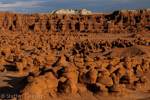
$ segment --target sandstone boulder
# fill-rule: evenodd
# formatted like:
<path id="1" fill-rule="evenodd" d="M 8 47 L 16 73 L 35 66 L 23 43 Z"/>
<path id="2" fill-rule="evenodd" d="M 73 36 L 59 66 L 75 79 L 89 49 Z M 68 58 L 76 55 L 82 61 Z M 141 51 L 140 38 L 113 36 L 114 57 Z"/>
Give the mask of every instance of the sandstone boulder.
<path id="1" fill-rule="evenodd" d="M 42 89 L 38 86 L 36 86 L 38 85 L 34 82 L 27 84 L 24 89 L 20 91 L 22 93 L 29 92 L 29 94 L 37 95 L 41 95 L 42 93 Z"/>
<path id="2" fill-rule="evenodd" d="M 112 78 L 106 75 L 102 75 L 102 76 L 97 78 L 97 82 L 99 82 L 104 85 L 110 87 L 114 84 Z"/>
<path id="3" fill-rule="evenodd" d="M 21 62 L 16 62 L 16 70 L 19 70 L 17 71 L 22 72 L 24 67 L 23 66 Z"/>
<path id="4" fill-rule="evenodd" d="M 124 62 L 124 67 L 129 68 L 133 67 L 132 66 L 132 62 L 130 61 L 126 62 Z"/>
<path id="5" fill-rule="evenodd" d="M 59 80 L 56 78 L 50 78 L 52 79 L 48 79 L 46 80 L 47 88 L 49 92 L 55 92 L 59 90 L 57 89 Z"/>
<path id="6" fill-rule="evenodd" d="M 74 83 L 69 79 L 68 78 L 65 82 L 60 84 L 58 88 L 59 88 L 59 92 L 64 93 L 77 93 L 78 89 L 75 83 Z"/>
<path id="7" fill-rule="evenodd" d="M 69 66 L 69 64 L 66 60 L 66 58 L 63 54 L 58 60 L 55 65 L 56 66 L 65 66 L 63 67 Z"/>
<path id="8" fill-rule="evenodd" d="M 107 92 L 108 90 L 105 85 L 102 84 L 98 82 L 96 84 L 95 82 L 94 90 L 103 92 Z"/>
<path id="9" fill-rule="evenodd" d="M 127 57 L 124 57 L 123 61 L 126 62 L 131 61 L 131 58 L 129 56 L 125 56 Z"/>
<path id="10" fill-rule="evenodd" d="M 123 84 L 114 84 L 110 89 L 110 91 L 115 92 L 120 92 L 124 90 L 125 89 L 125 85 Z"/>
<path id="11" fill-rule="evenodd" d="M 56 66 L 52 68 L 52 71 L 55 77 L 58 77 L 61 73 L 61 71 L 63 67 L 61 66 Z"/>
<path id="12" fill-rule="evenodd" d="M 82 83 L 90 84 L 94 84 L 96 81 L 98 72 L 96 72 L 98 71 L 94 69 L 90 69 L 87 73 L 80 76 L 79 77 L 79 81 Z"/>
<path id="13" fill-rule="evenodd" d="M 139 80 L 141 83 L 145 83 L 149 81 L 147 77 L 145 76 L 141 76 Z"/>
<path id="14" fill-rule="evenodd" d="M 118 68 L 117 71 L 116 76 L 117 74 L 117 77 L 121 78 L 125 73 L 125 69 L 123 68 Z"/>
<path id="15" fill-rule="evenodd" d="M 120 79 L 114 74 L 116 73 L 112 73 L 111 76 L 114 84 L 119 84 Z"/>
<path id="16" fill-rule="evenodd" d="M 122 75 L 121 81 L 122 83 L 127 84 L 132 84 L 133 82 L 133 78 L 129 75 L 124 75 L 123 77 Z"/>

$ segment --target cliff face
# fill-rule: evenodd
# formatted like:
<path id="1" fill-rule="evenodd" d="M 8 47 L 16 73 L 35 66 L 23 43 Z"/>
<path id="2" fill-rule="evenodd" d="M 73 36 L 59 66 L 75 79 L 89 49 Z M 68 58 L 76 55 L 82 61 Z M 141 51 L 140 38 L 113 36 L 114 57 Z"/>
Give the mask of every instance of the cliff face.
<path id="1" fill-rule="evenodd" d="M 25 15 L 20 14 L 16 14 L 8 11 L 9 12 L 3 13 L 5 12 L 0 12 L 0 27 L 6 29 L 6 30 L 17 31 L 26 31 L 30 30 L 37 31 L 60 31 L 64 32 L 68 31 L 68 32 L 72 31 L 73 32 L 75 31 L 86 32 L 111 33 L 119 33 L 138 32 L 149 32 L 150 30 L 150 11 L 146 11 L 142 10 L 140 11 L 117 11 L 113 13 L 95 14 L 81 15 L 61 14 L 53 14 L 55 15 L 49 14 L 31 14 L 33 15 L 27 14 L 23 14 Z"/>

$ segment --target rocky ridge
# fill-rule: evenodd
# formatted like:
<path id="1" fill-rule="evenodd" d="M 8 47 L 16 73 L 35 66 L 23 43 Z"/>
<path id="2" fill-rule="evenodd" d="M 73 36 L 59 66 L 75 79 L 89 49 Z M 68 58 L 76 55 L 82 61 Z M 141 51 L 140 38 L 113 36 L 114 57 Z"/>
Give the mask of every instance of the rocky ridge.
<path id="1" fill-rule="evenodd" d="M 150 31 L 150 11 L 145 9 L 146 10 L 142 10 L 132 11 L 126 10 L 116 11 L 112 13 L 94 14 L 47 14 L 31 14 L 33 15 L 27 14 L 23 14 L 25 15 L 20 14 L 16 14 L 8 11 L 9 12 L 3 13 L 5 12 L 0 12 L 0 27 L 3 32 L 3 30 L 16 31 L 29 31 L 29 30 L 37 32 L 37 31 L 56 32 L 83 32 L 102 33 L 121 33 L 148 32 Z M 77 12 L 81 12 L 85 10 L 77 10 Z M 62 10 L 65 12 L 71 10 Z M 53 13 L 56 12 L 58 11 L 54 11 Z"/>

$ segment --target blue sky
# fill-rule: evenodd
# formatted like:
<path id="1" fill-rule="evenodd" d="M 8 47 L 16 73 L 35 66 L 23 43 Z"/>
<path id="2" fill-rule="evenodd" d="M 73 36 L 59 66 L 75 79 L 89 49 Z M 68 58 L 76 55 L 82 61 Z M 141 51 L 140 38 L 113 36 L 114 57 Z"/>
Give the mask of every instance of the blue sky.
<path id="1" fill-rule="evenodd" d="M 38 13 L 50 13 L 52 10 L 57 9 L 74 9 L 72 10 L 79 9 L 85 9 L 89 10 L 93 12 L 112 12 L 116 10 L 125 9 L 141 9 L 150 8 L 150 0 L 0 0 L 0 11 L 5 11 L 3 12 L 9 11 L 17 13 L 23 13 L 21 14 L 29 13 L 27 14 Z"/>

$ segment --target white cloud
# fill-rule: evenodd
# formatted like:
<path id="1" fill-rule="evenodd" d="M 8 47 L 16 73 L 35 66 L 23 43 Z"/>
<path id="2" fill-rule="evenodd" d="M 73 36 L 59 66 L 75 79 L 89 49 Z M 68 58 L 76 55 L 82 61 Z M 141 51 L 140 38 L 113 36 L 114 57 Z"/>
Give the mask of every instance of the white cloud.
<path id="1" fill-rule="evenodd" d="M 26 8 L 27 7 L 31 7 L 42 2 L 45 2 L 43 1 L 32 1 L 28 2 L 30 1 L 26 2 L 22 2 L 18 1 L 18 2 L 10 4 L 2 4 L 2 2 L 0 2 L 0 7 L 3 8 L 7 8 L 18 7 L 22 7 Z"/>
<path id="2" fill-rule="evenodd" d="M 21 12 L 24 13 L 28 13 L 33 10 L 31 8 L 41 7 L 37 5 L 40 3 L 44 2 L 46 1 L 37 1 L 31 0 L 33 1 L 28 1 L 24 2 L 26 1 L 20 2 L 22 1 L 16 1 L 15 3 L 11 3 L 3 4 L 4 3 L 0 2 L 0 11 L 9 11 L 17 13 Z"/>

